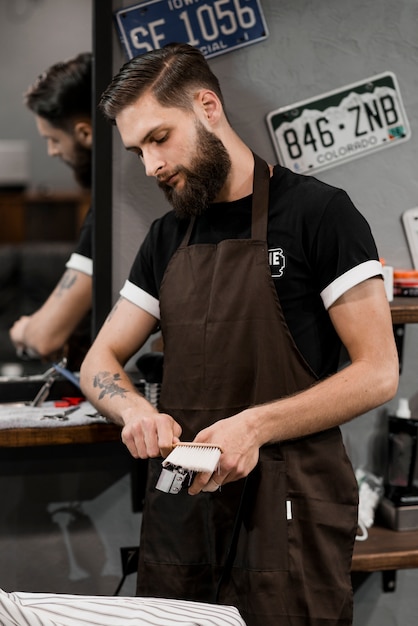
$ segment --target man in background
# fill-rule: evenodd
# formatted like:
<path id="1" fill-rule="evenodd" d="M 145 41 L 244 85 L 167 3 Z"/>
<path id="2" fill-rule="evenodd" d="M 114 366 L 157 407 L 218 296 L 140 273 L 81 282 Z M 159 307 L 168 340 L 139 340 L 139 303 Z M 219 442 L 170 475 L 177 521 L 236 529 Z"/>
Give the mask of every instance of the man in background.
<path id="1" fill-rule="evenodd" d="M 58 157 L 72 169 L 77 183 L 84 189 L 91 189 L 92 152 L 92 53 L 81 53 L 75 57 L 53 65 L 37 78 L 25 94 L 25 105 L 34 113 L 38 132 L 46 140 L 49 157 Z M 69 366 L 78 367 L 90 342 L 90 331 L 80 331 L 79 327 L 91 309 L 92 296 L 92 210 L 91 207 L 84 221 L 77 246 L 66 264 L 66 269 L 55 288 L 41 307 L 31 315 L 24 315 L 14 323 L 10 331 L 10 337 L 19 354 L 51 360 L 67 355 L 69 359 Z M 72 349 L 75 355 L 71 359 Z"/>

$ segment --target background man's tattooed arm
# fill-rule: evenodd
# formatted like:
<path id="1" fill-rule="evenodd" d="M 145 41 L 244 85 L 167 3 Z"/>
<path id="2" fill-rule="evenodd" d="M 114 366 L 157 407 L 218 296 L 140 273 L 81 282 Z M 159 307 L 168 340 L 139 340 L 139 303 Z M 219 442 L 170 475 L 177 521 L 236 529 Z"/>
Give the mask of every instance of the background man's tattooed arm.
<path id="1" fill-rule="evenodd" d="M 61 297 L 63 293 L 68 290 L 73 286 L 77 279 L 77 272 L 71 270 L 67 270 L 62 277 L 59 282 L 55 291 L 56 297 Z"/>

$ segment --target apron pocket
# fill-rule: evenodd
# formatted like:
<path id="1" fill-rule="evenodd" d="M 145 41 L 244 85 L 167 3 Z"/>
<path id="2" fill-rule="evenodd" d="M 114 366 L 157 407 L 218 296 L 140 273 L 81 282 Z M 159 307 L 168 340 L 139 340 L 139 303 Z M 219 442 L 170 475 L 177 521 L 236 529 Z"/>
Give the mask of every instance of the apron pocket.
<path id="1" fill-rule="evenodd" d="M 352 610 L 351 559 L 357 524 L 357 508 L 355 504 L 341 504 L 314 499 L 296 493 L 293 499 L 294 517 L 289 547 L 293 585 L 299 590 L 299 595 L 312 610 L 311 618 L 342 624 L 349 624 Z"/>
<path id="2" fill-rule="evenodd" d="M 247 480 L 241 527 L 237 547 L 237 554 L 233 567 L 241 567 L 249 570 L 268 571 L 288 571 L 288 525 L 292 523 L 291 516 L 291 505 L 287 498 L 287 481 L 284 461 L 271 458 L 278 452 L 276 447 L 267 452 L 265 448 L 260 451 L 260 461 Z"/>

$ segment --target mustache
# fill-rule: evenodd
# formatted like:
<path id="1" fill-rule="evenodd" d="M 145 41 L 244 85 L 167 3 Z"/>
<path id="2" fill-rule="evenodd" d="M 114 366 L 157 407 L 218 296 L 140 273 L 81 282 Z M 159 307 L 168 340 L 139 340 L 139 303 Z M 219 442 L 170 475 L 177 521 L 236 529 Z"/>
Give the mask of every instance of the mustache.
<path id="1" fill-rule="evenodd" d="M 157 176 L 157 184 L 162 188 L 170 187 L 167 183 L 168 180 L 172 177 L 178 173 L 179 172 L 174 172 L 161 176 Z"/>
<path id="2" fill-rule="evenodd" d="M 172 190 L 172 187 L 166 183 L 171 178 L 179 174 L 184 174 L 188 179 L 192 179 L 196 176 L 189 169 L 183 166 L 179 165 L 175 169 L 170 172 L 157 176 L 157 185 L 164 189 L 168 188 Z"/>

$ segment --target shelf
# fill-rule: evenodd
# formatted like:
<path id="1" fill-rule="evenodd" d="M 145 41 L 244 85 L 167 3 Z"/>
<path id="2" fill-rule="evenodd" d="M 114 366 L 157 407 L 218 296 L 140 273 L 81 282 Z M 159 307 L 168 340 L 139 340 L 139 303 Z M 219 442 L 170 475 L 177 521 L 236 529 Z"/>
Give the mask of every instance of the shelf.
<path id="1" fill-rule="evenodd" d="M 418 297 L 395 297 L 393 301 L 390 303 L 393 325 L 401 324 L 418 323 Z"/>
<path id="2" fill-rule="evenodd" d="M 352 571 L 357 572 L 366 572 L 383 571 L 416 568 L 418 567 L 418 531 L 397 531 L 378 526 L 373 526 L 369 531 L 369 535 L 366 541 L 356 541 L 354 551 L 352 563 Z"/>

